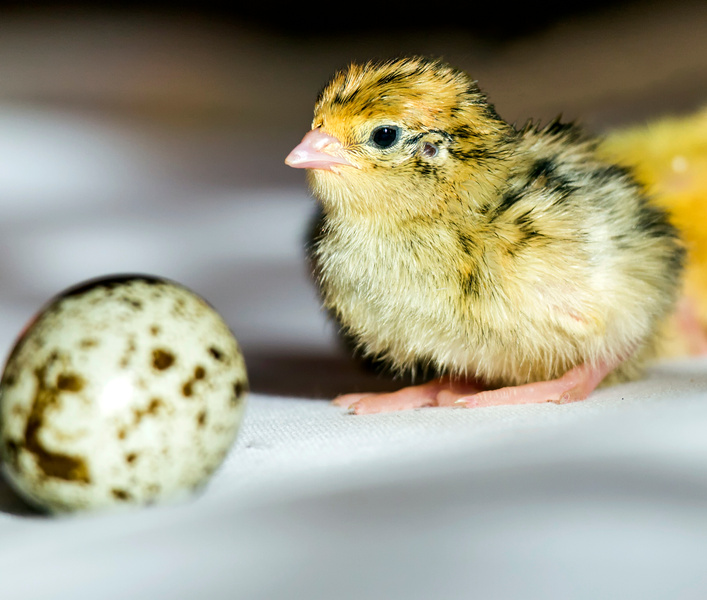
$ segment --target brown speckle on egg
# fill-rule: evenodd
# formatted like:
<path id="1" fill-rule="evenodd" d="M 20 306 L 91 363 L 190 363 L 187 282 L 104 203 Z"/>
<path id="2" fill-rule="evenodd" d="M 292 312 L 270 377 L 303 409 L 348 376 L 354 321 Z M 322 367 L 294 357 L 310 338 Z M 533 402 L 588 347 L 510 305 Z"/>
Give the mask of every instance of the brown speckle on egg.
<path id="1" fill-rule="evenodd" d="M 163 400 L 159 398 L 152 398 L 149 403 L 147 407 L 141 409 L 133 408 L 134 424 L 137 425 L 141 422 L 144 417 L 149 416 L 153 416 L 157 415 L 164 406 Z"/>
<path id="2" fill-rule="evenodd" d="M 127 296 L 123 296 L 119 299 L 123 302 L 127 304 L 135 310 L 139 310 L 143 308 L 143 303 L 139 300 Z"/>
<path id="3" fill-rule="evenodd" d="M 161 371 L 165 370 L 169 368 L 174 364 L 175 360 L 175 356 L 170 351 L 163 349 L 157 349 L 153 350 L 152 355 L 152 364 L 154 368 Z"/>
<path id="4" fill-rule="evenodd" d="M 233 384 L 233 391 L 234 395 L 232 398 L 232 404 L 236 405 L 240 403 L 244 395 L 244 394 L 248 392 L 248 384 L 243 382 L 239 380 Z"/>
<path id="5" fill-rule="evenodd" d="M 111 490 L 111 491 L 114 498 L 121 501 L 130 501 L 131 497 L 130 493 L 125 490 L 115 488 Z"/>
<path id="6" fill-rule="evenodd" d="M 72 373 L 60 373 L 57 379 L 57 388 L 62 391 L 75 392 L 79 392 L 84 388 L 85 382 L 80 376 Z"/>
<path id="7" fill-rule="evenodd" d="M 132 356 L 133 356 L 137 349 L 135 337 L 131 335 L 128 338 L 126 347 L 124 351 L 121 356 L 119 363 L 120 368 L 125 369 L 130 366 Z"/>
<path id="8" fill-rule="evenodd" d="M 87 349 L 92 348 L 98 346 L 98 342 L 99 341 L 94 338 L 83 338 L 79 343 L 79 347 L 83 349 Z"/>
<path id="9" fill-rule="evenodd" d="M 194 394 L 194 389 L 193 387 L 196 382 L 205 378 L 206 374 L 206 371 L 204 367 L 200 365 L 196 366 L 193 377 L 182 385 L 182 395 L 186 397 L 190 397 Z"/>
<path id="10" fill-rule="evenodd" d="M 22 443 L 15 440 L 10 439 L 6 441 L 4 446 L 5 450 L 5 455 L 3 458 L 9 463 L 17 466 L 18 456 Z"/>
<path id="11" fill-rule="evenodd" d="M 178 298 L 175 302 L 172 309 L 172 315 L 178 317 L 184 317 L 186 313 L 185 308 L 185 302 L 182 298 Z"/>
<path id="12" fill-rule="evenodd" d="M 44 383 L 46 364 L 43 368 L 39 368 L 35 373 L 37 384 L 31 410 L 25 427 L 23 448 L 35 456 L 37 466 L 45 476 L 84 483 L 90 483 L 90 478 L 85 460 L 80 457 L 51 451 L 44 446 L 40 437 L 40 431 L 44 425 L 46 412 L 58 403 L 59 390 Z M 58 353 L 55 353 L 52 362 L 58 358 Z"/>

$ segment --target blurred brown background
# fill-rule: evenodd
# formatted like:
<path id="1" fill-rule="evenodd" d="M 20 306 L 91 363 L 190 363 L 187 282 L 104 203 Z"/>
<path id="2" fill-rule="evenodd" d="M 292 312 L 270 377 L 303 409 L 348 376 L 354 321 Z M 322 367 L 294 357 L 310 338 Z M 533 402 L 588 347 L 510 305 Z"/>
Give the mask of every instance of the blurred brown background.
<path id="1" fill-rule="evenodd" d="M 438 56 L 472 73 L 505 119 L 522 124 L 531 117 L 545 122 L 560 113 L 597 131 L 670 113 L 683 113 L 707 104 L 707 4 L 702 0 L 658 0 L 651 2 L 478 3 L 438 3 L 400 10 L 400 4 L 289 3 L 284 11 L 265 3 L 200 2 L 66 3 L 7 2 L 0 4 L 0 247 L 0 341 L 6 349 L 27 318 L 55 292 L 82 279 L 115 271 L 140 270 L 172 277 L 198 290 L 224 314 L 245 348 L 255 391 L 326 396 L 368 385 L 336 350 L 305 270 L 302 248 L 307 218 L 314 208 L 307 196 L 303 174 L 284 166 L 283 159 L 308 128 L 315 96 L 334 70 L 351 61 L 413 53 Z"/>
<path id="2" fill-rule="evenodd" d="M 7 2 L 0 4 L 0 96 L 3 101 L 60 105 L 82 110 L 102 111 L 139 120 L 164 131 L 188 127 L 192 133 L 237 131 L 239 142 L 251 147 L 250 160 L 261 152 L 284 153 L 308 124 L 313 99 L 332 71 L 350 61 L 410 53 L 437 55 L 473 73 L 507 120 L 548 119 L 561 112 L 568 118 L 580 118 L 594 128 L 635 121 L 666 111 L 686 111 L 702 104 L 707 94 L 707 4 L 700 0 L 595 2 L 586 1 L 558 3 L 447 3 L 400 11 L 400 3 L 350 4 L 295 3 L 281 12 L 264 3 L 202 2 L 53 3 Z M 225 161 L 212 169 L 236 172 L 255 184 L 300 180 L 280 164 L 264 173 L 252 172 L 250 162 Z M 341 7 L 346 18 L 336 16 Z"/>

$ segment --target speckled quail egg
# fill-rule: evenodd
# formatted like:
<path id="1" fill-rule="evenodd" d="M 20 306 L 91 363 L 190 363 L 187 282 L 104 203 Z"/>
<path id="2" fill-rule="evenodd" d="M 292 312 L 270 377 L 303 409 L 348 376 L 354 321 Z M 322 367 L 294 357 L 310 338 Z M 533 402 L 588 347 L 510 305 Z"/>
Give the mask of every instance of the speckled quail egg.
<path id="1" fill-rule="evenodd" d="M 248 384 L 244 360 L 236 340 L 219 314 L 196 294 L 174 282 L 148 276 L 124 275 L 90 281 L 64 292 L 52 300 L 26 328 L 8 358 L 0 387 L 0 449 L 4 470 L 11 484 L 31 503 L 52 513 L 180 500 L 203 485 L 222 462 L 233 443 L 243 415 Z"/>

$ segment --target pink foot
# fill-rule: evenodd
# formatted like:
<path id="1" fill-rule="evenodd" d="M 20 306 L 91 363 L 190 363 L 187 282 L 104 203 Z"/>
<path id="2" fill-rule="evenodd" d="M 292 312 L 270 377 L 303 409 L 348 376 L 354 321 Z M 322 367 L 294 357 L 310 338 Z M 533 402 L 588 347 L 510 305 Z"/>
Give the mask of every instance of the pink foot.
<path id="1" fill-rule="evenodd" d="M 421 385 L 407 387 L 391 393 L 366 393 L 341 395 L 334 399 L 333 404 L 351 409 L 356 414 L 367 414 L 405 410 L 427 407 L 442 406 L 453 406 L 456 398 L 478 392 L 482 388 L 476 383 L 459 382 L 453 383 L 444 377 Z M 445 390 L 453 390 L 458 394 L 452 399 L 447 399 L 439 395 Z"/>
<path id="2" fill-rule="evenodd" d="M 568 403 L 585 399 L 615 366 L 617 362 L 583 365 L 573 368 L 558 379 L 480 392 L 480 386 L 476 383 L 462 382 L 452 382 L 447 377 L 417 386 L 408 387 L 392 393 L 376 394 L 351 394 L 340 396 L 333 401 L 337 405 L 347 407 L 356 414 L 370 414 L 435 406 L 480 407 L 551 402 L 558 403 Z"/>

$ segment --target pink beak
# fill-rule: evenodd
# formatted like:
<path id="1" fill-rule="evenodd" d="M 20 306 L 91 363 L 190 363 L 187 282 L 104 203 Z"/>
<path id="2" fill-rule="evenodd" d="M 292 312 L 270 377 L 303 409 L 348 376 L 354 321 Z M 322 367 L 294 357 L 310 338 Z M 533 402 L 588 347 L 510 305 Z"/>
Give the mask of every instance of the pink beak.
<path id="1" fill-rule="evenodd" d="M 336 154 L 342 147 L 341 142 L 335 137 L 323 132 L 319 127 L 308 132 L 299 144 L 290 153 L 285 160 L 286 164 L 294 168 L 324 169 L 332 171 L 337 171 L 335 165 L 353 166 L 348 160 Z"/>

